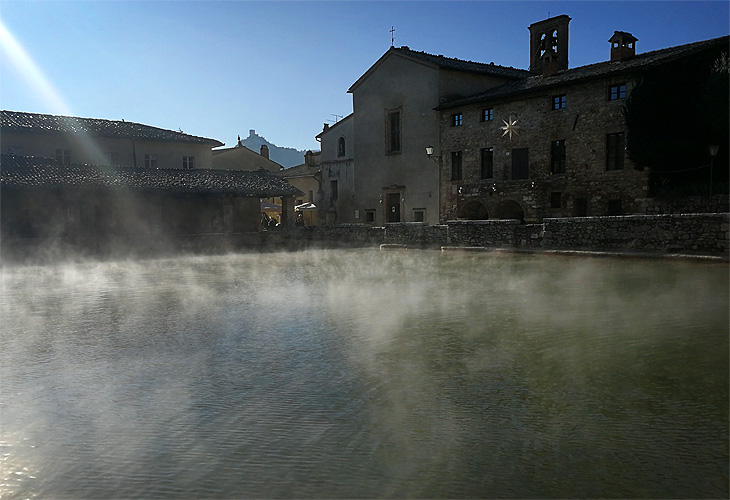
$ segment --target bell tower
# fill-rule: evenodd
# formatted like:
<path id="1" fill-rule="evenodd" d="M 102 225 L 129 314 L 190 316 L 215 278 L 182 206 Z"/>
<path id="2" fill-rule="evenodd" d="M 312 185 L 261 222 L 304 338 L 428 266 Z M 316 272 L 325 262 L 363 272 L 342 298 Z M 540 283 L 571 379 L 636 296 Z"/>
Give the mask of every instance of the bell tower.
<path id="1" fill-rule="evenodd" d="M 529 26 L 530 36 L 530 64 L 529 68 L 531 72 L 548 76 L 568 68 L 568 25 L 571 19 L 568 15 L 561 15 L 536 22 Z"/>

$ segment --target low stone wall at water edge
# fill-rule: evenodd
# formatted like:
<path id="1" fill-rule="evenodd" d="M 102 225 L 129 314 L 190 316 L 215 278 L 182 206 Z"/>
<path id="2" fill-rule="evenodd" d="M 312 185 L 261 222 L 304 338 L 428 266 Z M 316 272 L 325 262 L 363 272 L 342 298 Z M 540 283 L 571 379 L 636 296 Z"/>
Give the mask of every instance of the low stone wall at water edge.
<path id="1" fill-rule="evenodd" d="M 365 246 L 377 246 L 385 240 L 385 228 L 369 226 L 364 224 L 344 224 L 335 226 L 313 226 L 286 228 L 278 228 L 261 232 L 261 238 L 264 246 L 271 248 L 283 247 L 298 248 L 313 246 L 335 247 L 342 246 L 350 247 Z"/>
<path id="2" fill-rule="evenodd" d="M 448 233 L 447 244 L 451 246 L 484 247 L 511 247 L 515 246 L 519 243 L 515 235 L 521 223 L 517 220 L 475 220 L 473 221 L 447 221 Z"/>
<path id="3" fill-rule="evenodd" d="M 193 253 L 207 254 L 254 250 L 295 250 L 309 248 L 377 247 L 383 243 L 411 248 L 476 247 L 534 250 L 579 250 L 583 251 L 697 255 L 730 258 L 730 213 L 714 214 L 641 215 L 543 219 L 541 224 L 521 224 L 516 220 L 449 221 L 445 224 L 432 226 L 422 223 L 392 223 L 380 228 L 362 224 L 285 228 L 247 233 L 178 236 L 167 239 L 147 237 L 128 238 L 123 241 L 96 240 L 76 241 L 66 239 L 0 238 L 0 262 L 62 259 L 70 255 L 107 258 L 152 256 L 158 254 Z"/>
<path id="4" fill-rule="evenodd" d="M 382 244 L 402 245 L 414 248 L 438 248 L 442 246 L 528 249 L 533 250 L 575 250 L 617 252 L 671 253 L 726 256 L 730 247 L 730 214 L 711 214 L 637 215 L 546 219 L 540 224 L 521 224 L 516 220 L 503 220 L 447 221 L 445 225 L 430 226 L 424 223 L 390 223 L 383 227 L 374 227 L 361 224 L 296 228 L 278 233 L 274 231 L 263 239 L 273 248 L 280 243 L 295 248 L 311 246 L 376 246 Z"/>
<path id="5" fill-rule="evenodd" d="M 730 235 L 730 214 L 696 214 L 612 216 L 544 219 L 542 224 L 521 225 L 516 221 L 448 221 L 448 246 L 506 247 L 527 249 L 670 253 L 728 256 Z"/>
<path id="6" fill-rule="evenodd" d="M 388 223 L 385 227 L 383 244 L 396 244 L 426 248 L 433 247 L 438 248 L 444 245 L 447 240 L 448 225 L 437 225 L 431 226 L 426 223 L 409 222 L 403 223 Z"/>
<path id="7" fill-rule="evenodd" d="M 543 225 L 542 247 L 554 249 L 581 249 L 605 251 L 644 251 L 666 253 L 681 253 L 711 255 L 723 255 L 728 253 L 730 234 L 730 214 L 677 214 L 671 215 L 638 216 L 640 215 L 552 219 L 544 219 Z"/>

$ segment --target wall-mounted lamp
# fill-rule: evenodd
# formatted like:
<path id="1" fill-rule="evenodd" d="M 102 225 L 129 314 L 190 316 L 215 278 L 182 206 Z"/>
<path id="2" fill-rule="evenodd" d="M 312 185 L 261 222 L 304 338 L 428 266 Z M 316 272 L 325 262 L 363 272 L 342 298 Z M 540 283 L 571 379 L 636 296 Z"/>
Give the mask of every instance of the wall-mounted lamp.
<path id="1" fill-rule="evenodd" d="M 432 146 L 428 146 L 425 148 L 426 152 L 426 153 L 429 158 L 430 159 L 438 163 L 439 163 L 440 158 L 438 157 L 433 157 L 434 152 L 434 148 Z"/>

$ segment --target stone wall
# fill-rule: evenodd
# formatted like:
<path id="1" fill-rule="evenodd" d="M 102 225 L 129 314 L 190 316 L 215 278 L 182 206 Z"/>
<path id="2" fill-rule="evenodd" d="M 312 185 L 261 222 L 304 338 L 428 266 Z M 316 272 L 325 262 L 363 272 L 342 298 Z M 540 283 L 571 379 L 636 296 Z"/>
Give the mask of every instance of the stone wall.
<path id="1" fill-rule="evenodd" d="M 448 233 L 448 245 L 453 246 L 472 246 L 495 247 L 505 246 L 510 247 L 515 246 L 516 242 L 515 236 L 516 228 L 520 227 L 520 222 L 516 220 L 482 220 L 478 221 L 447 221 Z"/>
<path id="2" fill-rule="evenodd" d="M 730 232 L 729 226 L 730 214 L 679 214 L 675 215 L 601 217 L 546 219 L 543 223 L 542 247 L 556 249 L 581 249 L 607 251 L 678 253 L 712 255 L 727 255 Z"/>
<path id="3" fill-rule="evenodd" d="M 397 244 L 413 246 L 424 248 L 433 247 L 437 248 L 444 245 L 447 240 L 447 233 L 448 227 L 445 225 L 429 225 L 426 223 L 404 222 L 406 223 L 390 223 L 386 224 L 384 232 L 384 243 L 389 244 Z"/>
<path id="4" fill-rule="evenodd" d="M 726 213 L 730 212 L 730 197 L 726 194 L 716 194 L 711 197 L 707 196 L 678 196 L 674 197 L 668 196 L 651 198 L 646 200 L 646 214 L 686 214 L 709 213 Z"/>
<path id="5" fill-rule="evenodd" d="M 625 84 L 629 93 L 632 83 L 625 74 L 584 81 L 533 93 L 525 93 L 509 98 L 466 105 L 441 111 L 440 124 L 442 161 L 441 176 L 442 218 L 471 218 L 472 207 L 482 206 L 490 219 L 504 219 L 503 211 L 519 206 L 526 222 L 541 222 L 544 218 L 645 213 L 644 203 L 648 194 L 648 171 L 637 171 L 626 156 L 622 168 L 610 171 L 607 162 L 607 134 L 626 132 L 623 110 L 625 99 L 607 100 L 608 90 L 611 85 Z M 552 141 L 564 141 L 565 154 L 564 169 L 553 166 Z M 513 169 L 513 159 L 518 149 L 527 155 L 528 169 L 525 179 Z M 493 168 L 490 175 L 481 171 L 481 151 L 492 148 Z M 461 152 L 461 176 L 456 180 L 452 174 L 453 152 Z M 552 98 L 556 95 L 566 95 L 568 105 L 563 109 L 552 109 Z M 511 136 L 504 134 L 503 125 L 510 120 L 515 120 L 519 130 Z M 452 127 L 451 117 L 456 112 L 463 114 L 463 125 Z M 493 119 L 485 122 L 482 118 L 485 109 L 493 110 Z"/>
<path id="6" fill-rule="evenodd" d="M 361 224 L 350 224 L 331 227 L 315 227 L 297 228 L 287 231 L 272 231 L 262 239 L 272 247 L 282 245 L 297 248 L 309 246 L 376 246 L 382 244 L 404 245 L 412 248 L 469 247 L 506 248 L 537 250 L 573 250 L 669 254 L 673 253 L 703 255 L 728 256 L 730 233 L 730 213 L 718 214 L 680 214 L 612 216 L 570 218 L 549 218 L 538 224 L 522 224 L 516 220 L 447 221 L 445 225 L 430 226 L 424 223 L 392 223 L 380 228 Z"/>

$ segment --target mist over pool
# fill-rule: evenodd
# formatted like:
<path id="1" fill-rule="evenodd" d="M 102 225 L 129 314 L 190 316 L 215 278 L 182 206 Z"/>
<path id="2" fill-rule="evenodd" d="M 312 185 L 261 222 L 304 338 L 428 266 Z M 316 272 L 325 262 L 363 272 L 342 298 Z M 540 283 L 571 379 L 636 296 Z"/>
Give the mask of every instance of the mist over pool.
<path id="1" fill-rule="evenodd" d="M 0 268 L 0 498 L 599 498 L 728 498 L 728 264 L 486 253 L 394 252 L 362 249 L 275 253 Z"/>

